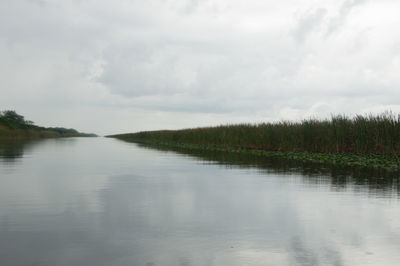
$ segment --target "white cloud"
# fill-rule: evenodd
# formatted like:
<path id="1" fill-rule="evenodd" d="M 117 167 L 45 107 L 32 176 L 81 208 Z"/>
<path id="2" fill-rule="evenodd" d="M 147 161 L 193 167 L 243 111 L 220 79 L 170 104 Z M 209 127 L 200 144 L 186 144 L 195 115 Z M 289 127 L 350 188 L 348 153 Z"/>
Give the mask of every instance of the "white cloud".
<path id="1" fill-rule="evenodd" d="M 296 40 L 300 43 L 304 42 L 308 35 L 312 33 L 315 30 L 321 27 L 321 24 L 327 12 L 327 10 L 323 8 L 319 8 L 315 10 L 311 10 L 307 11 L 305 15 L 298 19 L 300 20 L 295 22 L 297 22 L 297 24 L 295 30 L 293 31 L 293 35 Z"/>
<path id="2" fill-rule="evenodd" d="M 367 110 L 396 109 L 400 83 L 400 38 L 397 32 L 400 26 L 400 19 L 397 14 L 400 4 L 396 0 L 376 1 L 349 0 L 339 1 L 286 0 L 277 2 L 249 0 L 215 1 L 154 0 L 150 1 L 95 1 L 5 0 L 0 3 L 0 81 L 1 91 L 0 106 L 15 109 L 38 123 L 72 126 L 82 130 L 106 133 L 162 128 L 176 128 L 210 124 L 283 119 L 300 119 L 310 116 L 324 117 L 332 113 L 359 113 Z M 100 115 L 105 120 L 93 118 Z"/>
<path id="3" fill-rule="evenodd" d="M 327 34 L 328 35 L 332 34 L 345 24 L 348 18 L 351 14 L 351 11 L 358 6 L 359 6 L 368 1 L 369 0 L 345 0 L 342 4 L 337 15 L 330 20 L 328 25 Z"/>

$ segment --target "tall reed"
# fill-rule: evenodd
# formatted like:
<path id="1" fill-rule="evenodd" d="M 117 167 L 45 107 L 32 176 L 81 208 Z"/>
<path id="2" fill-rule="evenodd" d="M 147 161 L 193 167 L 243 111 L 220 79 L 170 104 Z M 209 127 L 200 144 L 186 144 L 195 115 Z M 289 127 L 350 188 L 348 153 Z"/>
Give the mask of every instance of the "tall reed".
<path id="1" fill-rule="evenodd" d="M 358 115 L 353 118 L 342 115 L 337 115 L 325 120 L 309 119 L 298 122 L 285 121 L 276 123 L 225 125 L 214 127 L 197 128 L 178 130 L 145 131 L 136 133 L 119 135 L 115 137 L 139 141 L 173 142 L 199 144 L 233 146 L 238 147 L 276 151 L 300 151 L 332 153 L 374 154 L 391 155 L 400 155 L 400 115 L 395 115 L 389 111 L 378 115 Z"/>

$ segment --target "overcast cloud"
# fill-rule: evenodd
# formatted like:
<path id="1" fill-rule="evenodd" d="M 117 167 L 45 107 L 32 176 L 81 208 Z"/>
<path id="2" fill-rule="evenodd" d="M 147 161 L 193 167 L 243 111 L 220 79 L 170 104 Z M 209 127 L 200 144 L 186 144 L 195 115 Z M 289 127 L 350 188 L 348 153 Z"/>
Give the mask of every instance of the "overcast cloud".
<path id="1" fill-rule="evenodd" d="M 324 118 L 333 113 L 361 114 L 389 110 L 400 112 L 400 0 L 328 0 L 324 1 L 298 0 L 265 1 L 257 0 L 146 0 L 118 0 L 113 1 L 97 0 L 1 0 L 0 5 L 0 109 L 14 109 L 39 125 L 73 127 L 83 131 L 105 134 L 165 128 L 180 128 L 231 123 L 304 119 L 311 116 Z"/>

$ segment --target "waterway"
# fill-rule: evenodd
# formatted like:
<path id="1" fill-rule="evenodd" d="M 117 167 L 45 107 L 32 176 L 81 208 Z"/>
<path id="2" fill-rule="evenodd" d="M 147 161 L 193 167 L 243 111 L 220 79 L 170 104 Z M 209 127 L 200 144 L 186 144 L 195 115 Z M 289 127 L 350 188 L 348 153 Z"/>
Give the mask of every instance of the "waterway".
<path id="1" fill-rule="evenodd" d="M 398 176 L 389 174 L 352 169 L 335 169 L 313 165 L 304 165 L 227 153 L 157 149 L 107 138 L 67 138 L 22 142 L 0 142 L 0 265 L 59 266 L 83 265 L 88 266 L 116 266 L 139 265 L 148 266 L 231 265 L 398 265 L 400 258 L 400 198 Z"/>

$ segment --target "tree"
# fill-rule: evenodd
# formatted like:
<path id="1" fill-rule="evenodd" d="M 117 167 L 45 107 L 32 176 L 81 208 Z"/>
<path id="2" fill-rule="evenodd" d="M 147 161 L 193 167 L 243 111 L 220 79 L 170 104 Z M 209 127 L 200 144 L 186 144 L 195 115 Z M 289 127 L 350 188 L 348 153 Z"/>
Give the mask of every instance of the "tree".
<path id="1" fill-rule="evenodd" d="M 17 114 L 15 111 L 11 110 L 6 110 L 1 113 L 1 117 L 9 121 L 14 122 L 20 124 L 26 124 L 26 122 L 24 118 L 24 116 Z"/>

